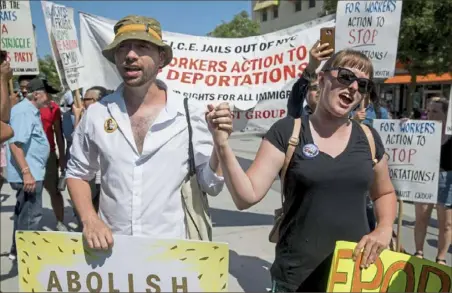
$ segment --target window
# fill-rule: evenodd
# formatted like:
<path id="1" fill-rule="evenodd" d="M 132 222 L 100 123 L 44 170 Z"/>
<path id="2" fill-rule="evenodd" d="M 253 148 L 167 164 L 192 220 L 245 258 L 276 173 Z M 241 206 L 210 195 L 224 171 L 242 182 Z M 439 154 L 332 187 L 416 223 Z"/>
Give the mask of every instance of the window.
<path id="1" fill-rule="evenodd" d="M 268 17 L 266 8 L 265 10 L 262 11 L 262 16 L 261 14 L 262 18 L 262 22 L 266 22 Z"/>
<path id="2" fill-rule="evenodd" d="M 300 0 L 296 0 L 295 5 L 295 12 L 297 12 L 302 10 L 302 1 Z"/>
<path id="3" fill-rule="evenodd" d="M 279 8 L 278 6 L 274 6 L 273 9 L 273 17 L 274 19 L 278 18 L 279 14 Z"/>
<path id="4" fill-rule="evenodd" d="M 309 0 L 309 8 L 314 8 L 316 5 L 316 0 Z"/>

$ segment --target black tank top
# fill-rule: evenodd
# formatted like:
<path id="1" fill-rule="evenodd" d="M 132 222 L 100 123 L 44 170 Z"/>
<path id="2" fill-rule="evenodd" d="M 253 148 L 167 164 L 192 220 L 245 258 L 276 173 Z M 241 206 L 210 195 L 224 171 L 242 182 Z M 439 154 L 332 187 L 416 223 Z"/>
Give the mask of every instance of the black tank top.
<path id="1" fill-rule="evenodd" d="M 443 144 L 441 148 L 440 161 L 440 168 L 445 171 L 452 171 L 452 137 L 449 137 L 448 141 L 444 144 Z"/>

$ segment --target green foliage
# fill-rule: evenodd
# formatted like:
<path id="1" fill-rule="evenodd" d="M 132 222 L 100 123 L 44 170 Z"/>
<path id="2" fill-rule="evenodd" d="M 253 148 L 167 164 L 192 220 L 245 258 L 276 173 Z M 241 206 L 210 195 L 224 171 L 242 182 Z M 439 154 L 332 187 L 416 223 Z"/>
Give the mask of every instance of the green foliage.
<path id="1" fill-rule="evenodd" d="M 39 61 L 39 65 L 40 75 L 48 80 L 49 84 L 53 86 L 54 88 L 59 89 L 61 88 L 61 84 L 60 81 L 55 65 L 55 63 L 52 56 L 48 55 L 47 54 L 44 58 L 40 58 Z"/>
<path id="2" fill-rule="evenodd" d="M 234 16 L 234 18 L 229 22 L 224 22 L 216 27 L 213 31 L 207 35 L 211 37 L 224 38 L 240 38 L 259 35 L 260 31 L 259 24 L 251 19 L 249 15 L 246 11 L 242 11 L 242 12 Z"/>
<path id="3" fill-rule="evenodd" d="M 336 12 L 337 4 L 338 0 L 324 0 L 324 5 L 323 9 L 326 14 L 335 14 Z"/>
<path id="4" fill-rule="evenodd" d="M 398 49 L 398 58 L 402 63 L 406 65 L 407 70 L 413 75 L 424 75 L 430 73 L 435 73 L 440 74 L 452 70 L 452 44 L 451 40 L 452 34 L 452 27 L 451 23 L 452 15 L 452 0 L 440 0 L 436 1 L 426 0 L 417 0 L 415 1 L 404 1 L 403 4 L 401 25 Z"/>

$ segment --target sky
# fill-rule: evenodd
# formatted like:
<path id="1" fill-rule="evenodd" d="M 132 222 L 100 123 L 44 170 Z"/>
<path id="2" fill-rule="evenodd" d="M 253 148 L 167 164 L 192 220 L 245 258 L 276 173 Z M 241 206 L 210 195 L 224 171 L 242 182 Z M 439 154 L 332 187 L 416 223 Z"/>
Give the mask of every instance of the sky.
<path id="1" fill-rule="evenodd" d="M 53 2 L 73 8 L 75 12 L 75 21 L 77 28 L 77 32 L 79 35 L 79 21 L 78 12 L 84 12 L 116 20 L 130 14 L 137 14 L 156 18 L 161 24 L 164 31 L 196 35 L 205 35 L 212 30 L 223 21 L 228 21 L 232 19 L 234 15 L 239 13 L 244 10 L 251 14 L 251 5 L 249 0 L 231 1 L 173 1 L 169 0 L 165 1 L 87 1 L 51 1 Z M 42 57 L 50 53 L 50 46 L 40 1 L 34 0 L 30 0 L 32 19 L 36 27 L 36 35 L 38 47 L 38 55 Z"/>

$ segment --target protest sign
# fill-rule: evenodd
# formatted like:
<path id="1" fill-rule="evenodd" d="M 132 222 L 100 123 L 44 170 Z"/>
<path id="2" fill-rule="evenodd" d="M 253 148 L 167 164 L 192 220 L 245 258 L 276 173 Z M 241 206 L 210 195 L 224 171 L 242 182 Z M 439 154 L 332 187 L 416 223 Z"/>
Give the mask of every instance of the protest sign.
<path id="1" fill-rule="evenodd" d="M 80 51 L 74 19 L 74 13 L 73 9 L 62 5 L 47 1 L 42 1 L 42 7 L 45 19 L 46 26 L 53 54 L 57 65 L 58 71 L 62 84 L 67 86 L 72 90 L 76 90 L 80 88 L 79 83 L 79 70 L 83 65 L 83 59 Z"/>
<path id="2" fill-rule="evenodd" d="M 373 265 L 366 269 L 360 269 L 360 256 L 355 263 L 352 258 L 352 254 L 357 244 L 351 242 L 337 241 L 335 250 L 329 279 L 327 292 L 437 292 L 450 292 L 451 288 L 452 274 L 450 267 L 408 255 L 387 250 L 382 252 Z"/>
<path id="3" fill-rule="evenodd" d="M 336 26 L 335 45 L 336 51 L 348 48 L 360 51 L 371 59 L 374 67 L 374 78 L 387 78 L 394 75 L 396 60 L 398 41 L 402 7 L 402 1 L 390 0 L 388 1 L 339 1 L 337 6 L 336 17 Z"/>
<path id="4" fill-rule="evenodd" d="M 42 0 L 41 3 L 45 24 L 49 39 L 52 56 L 55 62 L 55 67 L 59 77 L 61 84 L 68 87 L 64 73 L 64 68 L 60 68 L 62 63 L 61 59 L 57 50 L 57 47 L 55 39 L 52 33 L 52 11 L 53 3 L 51 2 Z"/>
<path id="5" fill-rule="evenodd" d="M 450 92 L 449 103 L 448 112 L 447 116 L 446 127 L 446 134 L 451 135 L 452 135 L 452 88 Z"/>
<path id="6" fill-rule="evenodd" d="M 375 119 L 372 126 L 377 130 L 385 147 L 388 158 L 389 171 L 391 179 L 399 199 L 406 201 L 428 203 L 436 203 L 437 199 L 441 141 L 442 131 L 440 122 L 421 120 L 403 122 L 398 120 Z"/>
<path id="7" fill-rule="evenodd" d="M 259 36 L 237 39 L 228 39 L 194 36 L 163 31 L 163 40 L 173 48 L 174 56 L 173 61 L 157 75 L 172 89 L 178 90 L 183 96 L 200 100 L 207 104 L 211 103 L 228 102 L 235 105 L 238 110 L 250 110 L 245 112 L 235 111 L 234 130 L 246 127 L 267 129 L 276 121 L 286 116 L 287 102 L 292 86 L 308 63 L 309 50 L 320 36 L 320 28 L 327 26 L 334 26 L 334 16 L 328 16 L 315 21 L 273 33 Z M 122 81 L 117 72 L 115 65 L 107 61 L 102 55 L 100 49 L 105 48 L 114 38 L 113 27 L 116 21 L 80 12 L 80 26 L 83 58 L 85 67 L 82 71 L 82 85 L 85 89 L 95 85 L 99 85 L 115 90 Z"/>
<path id="8" fill-rule="evenodd" d="M 17 231 L 16 236 L 18 252 L 18 268 L 20 292 L 181 292 L 228 292 L 228 258 L 229 252 L 227 244 L 222 243 L 180 240 L 161 240 L 135 236 L 114 235 L 114 247 L 108 251 L 91 250 L 84 245 L 82 235 L 77 233 Z"/>
<path id="9" fill-rule="evenodd" d="M 0 1 L 0 8 L 1 44 L 0 49 L 8 52 L 6 60 L 10 62 L 14 75 L 32 75 L 39 74 L 38 57 L 36 52 L 36 48 L 30 8 L 30 4 L 28 0 L 19 1 Z"/>

